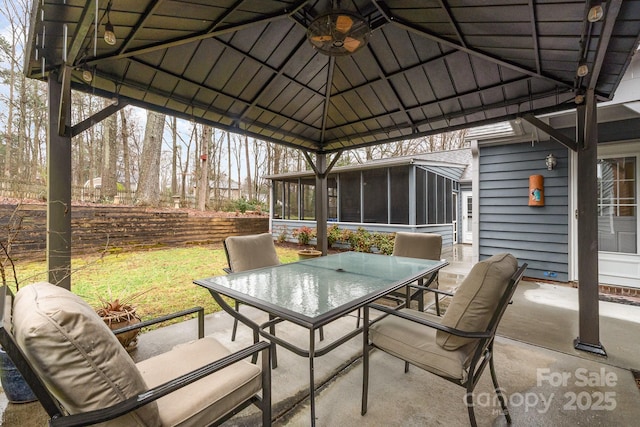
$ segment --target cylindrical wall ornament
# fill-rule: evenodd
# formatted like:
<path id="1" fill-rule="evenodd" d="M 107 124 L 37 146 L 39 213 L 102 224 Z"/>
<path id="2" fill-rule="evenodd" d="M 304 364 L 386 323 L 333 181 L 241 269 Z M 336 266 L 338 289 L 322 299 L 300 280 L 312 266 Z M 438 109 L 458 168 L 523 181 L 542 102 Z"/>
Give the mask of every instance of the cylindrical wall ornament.
<path id="1" fill-rule="evenodd" d="M 529 206 L 544 206 L 544 177 L 541 175 L 531 175 L 529 178 Z"/>

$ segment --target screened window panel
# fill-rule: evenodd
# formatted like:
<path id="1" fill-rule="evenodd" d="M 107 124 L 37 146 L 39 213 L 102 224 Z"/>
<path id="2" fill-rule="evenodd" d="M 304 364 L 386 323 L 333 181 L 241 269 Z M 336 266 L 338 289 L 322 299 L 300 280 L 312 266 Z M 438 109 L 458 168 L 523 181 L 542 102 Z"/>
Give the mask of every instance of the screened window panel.
<path id="1" fill-rule="evenodd" d="M 340 190 L 340 221 L 349 222 L 361 222 L 361 189 L 360 172 L 349 172 L 340 174 L 339 186 Z"/>
<path id="2" fill-rule="evenodd" d="M 335 176 L 329 176 L 327 180 L 328 192 L 328 221 L 338 221 L 338 198 L 337 181 Z"/>
<path id="3" fill-rule="evenodd" d="M 272 218 L 277 219 L 282 218 L 283 214 L 283 208 L 284 194 L 283 196 L 284 188 L 283 190 L 284 183 L 281 181 L 273 181 L 273 188 L 272 211 Z"/>
<path id="4" fill-rule="evenodd" d="M 427 214 L 426 207 L 428 202 L 427 199 L 427 174 L 425 170 L 420 168 L 416 168 L 416 225 L 427 224 Z"/>
<path id="5" fill-rule="evenodd" d="M 436 223 L 440 224 L 445 222 L 445 211 L 446 207 L 445 202 L 445 179 L 443 176 L 437 175 L 436 182 L 437 180 L 437 189 L 436 198 L 437 202 L 436 207 L 437 216 Z"/>
<path id="6" fill-rule="evenodd" d="M 285 206 L 285 219 L 299 219 L 298 190 L 298 186 L 297 182 L 285 182 L 285 195 L 287 202 Z"/>
<path id="7" fill-rule="evenodd" d="M 363 186 L 363 202 L 364 222 L 369 223 L 388 224 L 388 187 L 387 168 L 376 169 L 366 170 L 362 172 Z"/>
<path id="8" fill-rule="evenodd" d="M 452 181 L 449 179 L 445 179 L 445 187 L 444 191 L 445 205 L 445 223 L 453 223 L 453 208 Z"/>
<path id="9" fill-rule="evenodd" d="M 435 173 L 429 172 L 427 175 L 427 207 L 428 213 L 427 224 L 434 224 L 438 223 L 437 212 L 438 207 L 437 194 L 437 177 Z"/>
<path id="10" fill-rule="evenodd" d="M 394 167 L 389 169 L 390 177 L 390 212 L 391 214 L 390 223 L 395 224 L 409 224 L 409 167 Z"/>
<path id="11" fill-rule="evenodd" d="M 315 220 L 315 185 L 307 183 L 303 183 L 301 186 L 302 190 L 302 198 L 301 196 L 303 210 L 301 219 L 308 220 Z"/>

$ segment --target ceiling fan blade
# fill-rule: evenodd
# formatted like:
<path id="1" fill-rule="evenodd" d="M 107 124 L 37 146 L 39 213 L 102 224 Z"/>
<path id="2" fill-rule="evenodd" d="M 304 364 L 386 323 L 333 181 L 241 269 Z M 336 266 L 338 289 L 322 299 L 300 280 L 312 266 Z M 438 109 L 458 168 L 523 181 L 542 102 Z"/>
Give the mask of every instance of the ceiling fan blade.
<path id="1" fill-rule="evenodd" d="M 336 30 L 344 34 L 345 34 L 352 28 L 353 24 L 353 20 L 350 16 L 346 15 L 339 15 L 336 20 Z"/>
<path id="2" fill-rule="evenodd" d="M 333 39 L 331 35 L 320 35 L 318 36 L 314 36 L 310 38 L 314 41 L 321 42 L 330 41 Z"/>
<path id="3" fill-rule="evenodd" d="M 350 52 L 355 52 L 353 51 L 357 50 L 361 43 L 362 42 L 358 39 L 353 38 L 349 37 L 346 37 L 344 41 L 344 45 L 343 45 L 346 50 Z"/>

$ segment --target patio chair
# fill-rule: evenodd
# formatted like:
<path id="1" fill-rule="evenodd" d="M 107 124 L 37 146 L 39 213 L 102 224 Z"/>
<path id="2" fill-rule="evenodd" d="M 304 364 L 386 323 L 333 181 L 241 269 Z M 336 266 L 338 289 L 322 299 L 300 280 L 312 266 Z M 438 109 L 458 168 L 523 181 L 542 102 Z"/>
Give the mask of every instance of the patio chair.
<path id="1" fill-rule="evenodd" d="M 399 256 L 435 260 L 441 260 L 442 242 L 442 236 L 434 233 L 398 232 L 395 235 L 392 256 Z M 406 307 L 410 307 L 410 300 L 417 300 L 418 306 L 418 310 L 424 311 L 424 292 L 421 287 L 438 288 L 438 271 L 428 278 L 425 285 L 424 278 L 420 278 L 417 283 L 419 287 L 413 287 L 407 286 L 404 294 L 401 290 L 390 293 L 384 299 L 391 300 L 400 306 L 406 303 Z M 436 311 L 438 316 L 440 315 L 439 298 L 438 293 L 434 293 L 435 299 Z M 358 309 L 357 316 L 357 327 L 359 327 L 361 316 L 361 309 Z"/>
<path id="2" fill-rule="evenodd" d="M 223 269 L 226 273 L 240 272 L 265 267 L 279 265 L 280 261 L 277 255 L 272 235 L 269 233 L 261 233 L 263 234 L 239 236 L 230 236 L 225 239 L 223 243 L 225 254 L 227 259 L 228 267 Z M 234 318 L 231 340 L 235 341 L 238 323 L 238 319 Z M 239 303 L 236 299 L 234 307 L 236 311 L 239 311 Z"/>
<path id="3" fill-rule="evenodd" d="M 434 233 L 397 232 L 395 237 L 392 255 L 433 260 L 440 260 L 442 249 L 442 236 Z M 424 286 L 435 289 L 438 289 L 438 271 L 429 277 L 425 283 L 423 278 L 418 279 L 418 287 L 413 294 L 410 293 L 411 287 L 407 287 L 406 294 L 406 299 L 407 307 L 410 307 L 410 301 L 415 298 L 418 303 L 418 311 L 424 311 L 424 292 L 420 287 Z M 436 312 L 439 317 L 440 315 L 439 299 L 438 293 L 434 293 L 435 298 Z"/>
<path id="4" fill-rule="evenodd" d="M 367 406 L 369 375 L 369 353 L 372 348 L 376 348 L 445 379 L 466 388 L 466 402 L 471 425 L 476 426 L 473 398 L 473 391 L 487 364 L 489 364 L 494 387 L 507 422 L 512 423 L 504 397 L 499 386 L 494 366 L 493 345 L 497 327 L 527 266 L 526 262 L 518 269 L 517 261 L 512 255 L 504 253 L 495 255 L 474 265 L 454 295 L 444 315 L 439 317 L 422 312 L 405 308 L 399 310 L 376 304 L 364 307 L 364 327 L 362 415 L 366 414 Z M 371 307 L 386 313 L 369 325 L 369 311 Z"/>
<path id="5" fill-rule="evenodd" d="M 179 345 L 167 352 L 135 363 L 108 327 L 84 300 L 65 289 L 45 282 L 24 286 L 14 297 L 5 285 L 0 292 L 0 343 L 14 363 L 50 417 L 50 426 L 81 426 L 102 423 L 111 426 L 173 426 L 218 425 L 252 403 L 261 408 L 263 425 L 271 425 L 271 388 L 269 343 L 261 342 L 234 353 L 230 352 L 215 339 L 207 337 Z M 261 368 L 244 360 L 255 353 L 262 353 Z"/>
<path id="6" fill-rule="evenodd" d="M 229 236 L 223 242 L 224 249 L 228 264 L 228 268 L 222 269 L 228 273 L 240 272 L 265 267 L 269 267 L 279 265 L 280 261 L 277 255 L 272 235 L 269 233 L 260 233 L 262 234 L 238 236 Z M 275 324 L 280 320 L 269 314 L 270 329 L 269 333 L 275 336 Z M 272 364 L 273 368 L 277 368 L 277 355 L 275 343 L 272 349 Z M 238 323 L 238 318 L 234 318 L 231 341 L 235 341 Z M 236 299 L 234 306 L 236 312 L 239 312 L 240 304 Z M 319 330 L 320 340 L 324 340 L 324 334 L 322 326 Z M 254 341 L 257 341 L 257 336 L 254 331 Z"/>

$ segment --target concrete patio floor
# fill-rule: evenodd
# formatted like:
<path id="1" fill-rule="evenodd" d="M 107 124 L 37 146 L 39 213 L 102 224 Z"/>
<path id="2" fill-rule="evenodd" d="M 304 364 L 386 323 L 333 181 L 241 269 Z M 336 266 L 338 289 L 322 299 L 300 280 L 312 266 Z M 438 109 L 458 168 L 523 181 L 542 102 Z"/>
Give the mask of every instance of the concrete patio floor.
<path id="1" fill-rule="evenodd" d="M 515 426 L 633 426 L 640 417 L 640 392 L 632 371 L 640 371 L 640 306 L 600 301 L 601 340 L 609 356 L 604 358 L 573 349 L 573 340 L 578 334 L 577 290 L 565 285 L 527 281 L 521 283 L 499 329 L 495 347 L 495 360 L 499 381 L 507 397 Z M 379 351 L 374 351 L 371 358 L 368 414 L 360 416 L 362 369 L 360 358 L 363 338 L 358 336 L 326 355 L 316 359 L 316 410 L 317 426 L 469 426 L 464 389 L 414 367 L 405 375 L 403 362 Z M 278 347 L 278 368 L 272 371 L 273 411 L 277 426 L 309 426 L 308 361 Z M 197 337 L 195 320 L 144 333 L 133 357 L 140 360 L 164 351 L 176 344 Z M 476 413 L 479 426 L 505 425 L 506 421 L 500 414 L 487 369 L 475 390 Z M 3 425 L 12 426 L 44 425 L 47 418 L 39 404 L 7 404 L 0 393 Z M 230 342 L 232 318 L 224 313 L 216 313 L 206 317 L 205 331 L 233 349 L 239 349 L 249 344 L 252 338 L 248 328 L 240 327 L 236 341 Z M 440 287 L 453 289 L 460 283 L 472 265 L 469 247 L 458 246 L 444 255 L 451 262 L 440 275 Z M 306 330 L 287 323 L 278 325 L 278 335 L 303 345 L 309 337 Z M 355 326 L 355 316 L 347 316 L 325 327 L 325 339 L 330 340 Z M 226 423 L 232 426 L 257 425 L 257 410 L 249 408 Z M 243 313 L 255 319 L 265 319 L 264 313 L 242 306 Z"/>

